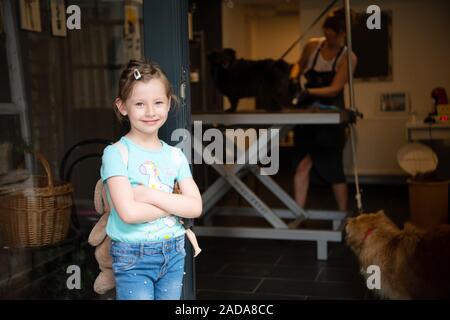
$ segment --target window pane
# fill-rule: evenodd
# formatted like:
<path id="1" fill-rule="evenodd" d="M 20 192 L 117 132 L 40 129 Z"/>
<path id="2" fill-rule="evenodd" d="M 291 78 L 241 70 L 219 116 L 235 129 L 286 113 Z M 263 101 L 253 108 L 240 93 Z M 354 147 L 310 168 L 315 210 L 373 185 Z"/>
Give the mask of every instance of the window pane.
<path id="1" fill-rule="evenodd" d="M 4 174 L 11 170 L 16 168 L 23 160 L 23 153 L 20 147 L 24 145 L 23 144 L 21 137 L 20 115 L 0 115 L 0 175 Z"/>
<path id="2" fill-rule="evenodd" d="M 6 53 L 6 36 L 4 33 L 0 33 L 0 103 L 11 103 L 11 92 L 10 87 L 8 67 Z"/>

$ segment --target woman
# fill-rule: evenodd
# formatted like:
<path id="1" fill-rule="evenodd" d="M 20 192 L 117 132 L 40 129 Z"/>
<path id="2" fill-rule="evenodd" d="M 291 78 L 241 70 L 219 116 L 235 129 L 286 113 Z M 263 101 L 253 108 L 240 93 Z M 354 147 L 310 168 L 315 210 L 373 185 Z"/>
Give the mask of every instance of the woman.
<path id="1" fill-rule="evenodd" d="M 329 13 L 322 24 L 324 37 L 310 39 L 305 46 L 299 61 L 300 72 L 306 79 L 305 89 L 300 95 L 297 102 L 298 107 L 308 106 L 315 102 L 341 109 L 345 108 L 343 89 L 349 78 L 348 69 L 348 51 L 345 45 L 345 13 L 343 8 Z M 312 169 L 326 182 L 331 185 L 340 211 L 347 211 L 347 189 L 342 160 L 342 151 L 345 145 L 345 124 L 338 125 L 304 125 L 295 127 L 295 141 L 297 153 L 295 160 L 294 192 L 297 203 L 303 208 L 305 204 L 309 185 L 310 173 Z M 351 52 L 352 69 L 354 72 L 357 62 L 357 57 Z"/>

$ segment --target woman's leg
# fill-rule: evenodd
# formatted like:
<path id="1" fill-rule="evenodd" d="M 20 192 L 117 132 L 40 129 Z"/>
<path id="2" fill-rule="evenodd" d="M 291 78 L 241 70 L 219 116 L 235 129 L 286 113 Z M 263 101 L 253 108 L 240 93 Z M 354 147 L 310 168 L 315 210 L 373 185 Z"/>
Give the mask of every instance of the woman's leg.
<path id="1" fill-rule="evenodd" d="M 306 157 L 302 159 L 296 169 L 294 180 L 294 193 L 296 202 L 304 209 L 306 201 L 309 185 L 309 174 L 312 166 L 312 162 L 311 158 L 308 154 Z"/>
<path id="2" fill-rule="evenodd" d="M 338 209 L 341 211 L 347 211 L 348 193 L 347 183 L 339 183 L 337 184 L 333 184 L 332 187 L 336 201 L 338 205 Z"/>

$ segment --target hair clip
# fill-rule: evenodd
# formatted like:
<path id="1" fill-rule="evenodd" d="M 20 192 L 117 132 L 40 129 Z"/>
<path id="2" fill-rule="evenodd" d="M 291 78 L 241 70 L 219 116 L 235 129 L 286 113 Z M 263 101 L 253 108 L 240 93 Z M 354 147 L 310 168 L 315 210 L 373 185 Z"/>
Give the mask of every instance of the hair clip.
<path id="1" fill-rule="evenodd" d="M 142 77 L 141 74 L 138 69 L 134 69 L 134 72 L 133 73 L 136 80 L 138 80 Z"/>

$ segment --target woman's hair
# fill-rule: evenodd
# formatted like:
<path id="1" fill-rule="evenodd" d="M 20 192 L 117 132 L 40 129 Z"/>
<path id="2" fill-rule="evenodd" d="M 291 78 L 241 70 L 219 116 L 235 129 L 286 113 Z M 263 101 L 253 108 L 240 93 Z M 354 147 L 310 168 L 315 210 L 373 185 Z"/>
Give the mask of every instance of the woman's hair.
<path id="1" fill-rule="evenodd" d="M 338 33 L 342 32 L 346 32 L 346 25 L 345 8 L 341 8 L 333 10 L 329 13 L 328 14 L 325 19 L 322 26 L 324 28 L 328 28 Z M 351 24 L 355 24 L 356 23 L 358 18 L 358 14 L 354 11 L 350 9 L 350 14 Z"/>
<path id="2" fill-rule="evenodd" d="M 170 98 L 177 106 L 178 99 L 174 93 L 170 83 L 166 75 L 159 65 L 153 62 L 134 60 L 130 60 L 127 66 L 122 72 L 119 80 L 118 93 L 117 97 L 124 102 L 129 98 L 137 81 L 147 82 L 154 79 L 158 79 L 162 81 L 168 98 Z M 117 116 L 121 121 L 129 119 L 127 116 L 124 116 L 114 107 Z"/>

